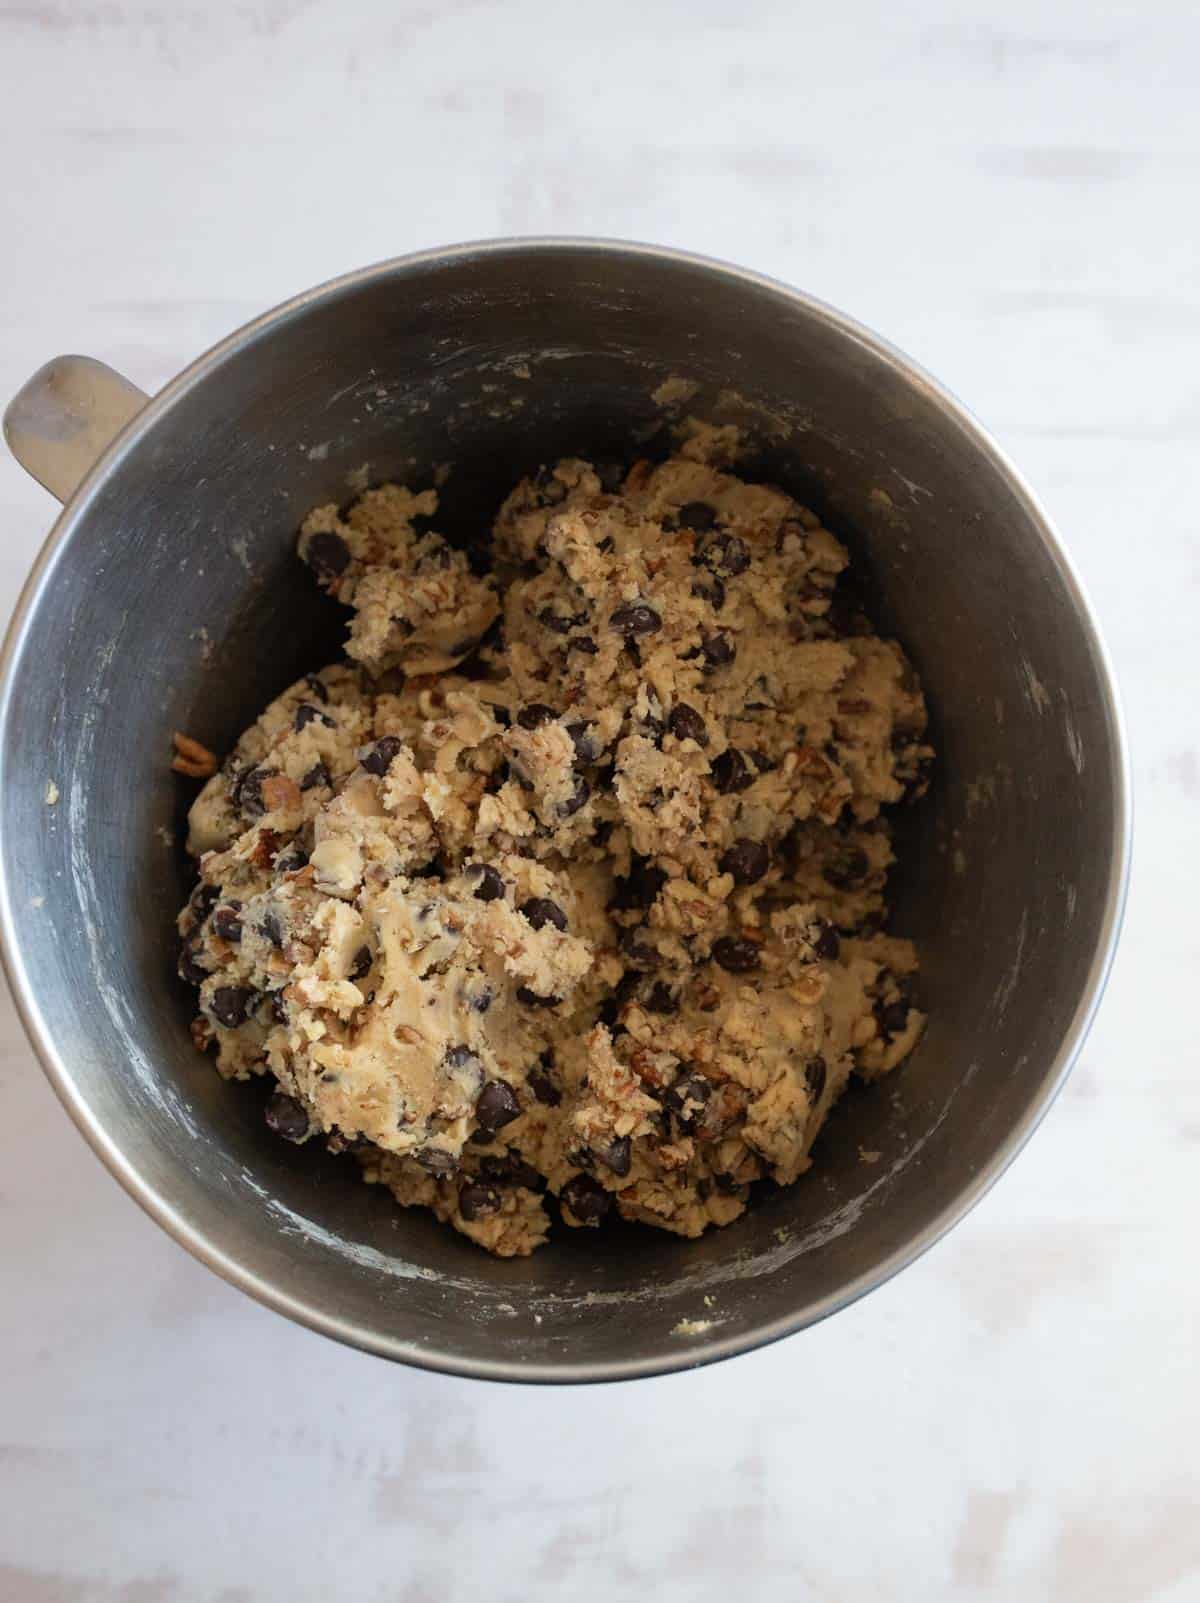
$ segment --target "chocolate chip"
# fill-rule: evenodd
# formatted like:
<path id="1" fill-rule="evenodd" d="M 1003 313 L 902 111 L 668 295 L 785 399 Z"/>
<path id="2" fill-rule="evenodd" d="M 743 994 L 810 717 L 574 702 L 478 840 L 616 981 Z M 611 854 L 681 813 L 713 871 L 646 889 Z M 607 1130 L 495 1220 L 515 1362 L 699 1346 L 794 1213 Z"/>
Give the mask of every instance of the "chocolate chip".
<path id="1" fill-rule="evenodd" d="M 627 963 L 644 971 L 652 970 L 660 966 L 660 955 L 654 947 L 644 944 L 643 938 L 645 931 L 638 927 L 621 927 L 618 932 L 618 943 Z"/>
<path id="2" fill-rule="evenodd" d="M 902 1034 L 907 1025 L 909 1008 L 906 1000 L 897 1000 L 880 1007 L 875 1012 L 881 1031 L 890 1038 Z"/>
<path id="3" fill-rule="evenodd" d="M 657 981 L 651 988 L 643 1003 L 645 1010 L 652 1013 L 663 1015 L 672 1015 L 678 1013 L 680 1004 L 678 999 L 665 982 Z"/>
<path id="4" fill-rule="evenodd" d="M 518 987 L 516 993 L 517 999 L 526 1006 L 544 1008 L 551 1008 L 559 1005 L 561 998 L 554 996 L 544 996 L 523 985 Z"/>
<path id="5" fill-rule="evenodd" d="M 724 631 L 717 631 L 712 634 L 702 635 L 701 651 L 709 670 L 732 664 L 736 656 L 736 648 L 729 634 Z"/>
<path id="6" fill-rule="evenodd" d="M 714 572 L 730 577 L 735 577 L 743 573 L 750 567 L 751 557 L 746 542 L 732 533 L 724 532 L 717 535 L 705 545 L 699 555 L 700 562 Z"/>
<path id="7" fill-rule="evenodd" d="M 240 903 L 232 902 L 217 909 L 212 918 L 212 930 L 223 940 L 231 944 L 237 944 L 241 940 L 243 927 L 241 919 L 238 915 L 240 911 Z"/>
<path id="8" fill-rule="evenodd" d="M 834 925 L 827 921 L 820 921 L 812 938 L 812 944 L 816 956 L 827 961 L 834 961 L 840 954 L 840 936 Z"/>
<path id="9" fill-rule="evenodd" d="M 702 1139 L 713 1140 L 718 1138 L 745 1114 L 749 1101 L 749 1092 L 732 1082 L 727 1082 L 714 1089 L 696 1126 Z"/>
<path id="10" fill-rule="evenodd" d="M 720 859 L 719 865 L 722 872 L 730 874 L 738 886 L 756 883 L 764 877 L 770 865 L 770 853 L 765 843 L 746 838 L 739 838 L 733 842 Z"/>
<path id="11" fill-rule="evenodd" d="M 312 694 L 323 703 L 328 703 L 328 688 L 317 674 L 308 674 L 304 676 L 304 681 Z"/>
<path id="12" fill-rule="evenodd" d="M 666 723 L 652 711 L 648 711 L 639 721 L 639 731 L 657 747 L 661 747 L 661 741 L 666 732 Z"/>
<path id="13" fill-rule="evenodd" d="M 209 971 L 198 963 L 195 937 L 188 939 L 181 945 L 177 968 L 180 977 L 189 983 L 197 986 L 201 985 L 208 976 Z"/>
<path id="14" fill-rule="evenodd" d="M 351 560 L 351 552 L 346 542 L 336 532 L 322 531 L 311 536 L 306 543 L 303 555 L 304 560 L 321 578 L 335 578 L 343 572 Z"/>
<path id="15" fill-rule="evenodd" d="M 611 616 L 609 621 L 612 628 L 630 637 L 652 634 L 660 630 L 662 625 L 660 615 L 652 608 L 644 604 L 637 603 L 625 605 L 616 609 Z"/>
<path id="16" fill-rule="evenodd" d="M 702 1115 L 712 1093 L 712 1085 L 703 1075 L 696 1073 L 685 1073 L 663 1095 L 663 1104 L 676 1118 L 682 1130 L 691 1132 Z"/>
<path id="17" fill-rule="evenodd" d="M 538 613 L 538 621 L 546 628 L 553 632 L 564 636 L 570 633 L 572 629 L 586 623 L 588 615 L 586 611 L 571 615 L 560 614 L 547 607 Z"/>
<path id="18" fill-rule="evenodd" d="M 492 865 L 475 863 L 469 866 L 466 873 L 478 876 L 478 884 L 474 892 L 475 898 L 486 902 L 503 898 L 505 893 L 504 879 Z"/>
<path id="19" fill-rule="evenodd" d="M 811 1100 L 815 1102 L 819 1100 L 825 1088 L 827 1079 L 827 1068 L 825 1060 L 822 1056 L 818 1055 L 810 1059 L 805 1066 L 805 1082 Z"/>
<path id="20" fill-rule="evenodd" d="M 696 532 L 706 532 L 714 527 L 716 520 L 716 510 L 709 504 L 702 501 L 692 501 L 680 507 L 676 515 L 676 520 L 679 526 Z"/>
<path id="21" fill-rule="evenodd" d="M 870 872 L 871 866 L 868 856 L 860 848 L 850 847 L 842 852 L 823 867 L 822 872 L 827 882 L 838 889 L 850 889 L 860 885 Z"/>
<path id="22" fill-rule="evenodd" d="M 527 1084 L 538 1102 L 545 1106 L 560 1106 L 562 1099 L 562 1093 L 552 1078 L 553 1056 L 548 1051 L 527 1074 Z"/>
<path id="23" fill-rule="evenodd" d="M 760 964 L 760 949 L 754 941 L 744 938 L 725 936 L 715 942 L 712 951 L 712 957 L 722 968 L 732 973 L 746 973 L 757 969 Z"/>
<path id="24" fill-rule="evenodd" d="M 287 1002 L 282 989 L 269 994 L 270 1009 L 272 1016 L 278 1023 L 287 1025 L 289 1018 Z"/>
<path id="25" fill-rule="evenodd" d="M 349 977 L 353 982 L 365 977 L 373 964 L 373 955 L 371 949 L 368 945 L 363 945 L 356 951 L 349 973 Z"/>
<path id="26" fill-rule="evenodd" d="M 511 1183 L 520 1187 L 537 1192 L 545 1189 L 545 1180 L 538 1170 L 522 1159 L 517 1153 L 510 1151 L 507 1158 L 505 1178 Z"/>
<path id="27" fill-rule="evenodd" d="M 255 1000 L 255 992 L 249 988 L 233 986 L 217 987 L 212 993 L 209 1003 L 210 1010 L 220 1024 L 228 1028 L 236 1028 L 246 1020 Z"/>
<path id="28" fill-rule="evenodd" d="M 753 783 L 755 777 L 743 754 L 735 748 L 730 747 L 713 760 L 710 766 L 712 778 L 716 788 L 722 795 L 743 791 Z"/>
<path id="29" fill-rule="evenodd" d="M 719 577 L 712 575 L 706 580 L 698 580 L 691 586 L 691 592 L 695 597 L 708 602 L 714 612 L 719 612 L 723 607 L 727 598 L 725 585 Z"/>
<path id="30" fill-rule="evenodd" d="M 459 1195 L 459 1210 L 466 1221 L 473 1222 L 481 1217 L 498 1212 L 502 1205 L 501 1193 L 491 1184 L 475 1181 L 464 1186 Z"/>
<path id="31" fill-rule="evenodd" d="M 636 853 L 632 856 L 629 876 L 615 880 L 612 908 L 621 911 L 648 908 L 652 906 L 667 878 L 666 872 L 654 866 L 649 858 L 640 857 Z"/>
<path id="32" fill-rule="evenodd" d="M 369 773 L 381 777 L 386 774 L 392 762 L 401 749 L 402 741 L 394 735 L 388 735 L 379 739 L 361 755 L 360 760 L 363 768 Z"/>
<path id="33" fill-rule="evenodd" d="M 471 1010 L 480 1014 L 484 1014 L 490 1009 L 493 999 L 492 991 L 488 987 L 483 987 L 471 996 L 468 1004 Z"/>
<path id="34" fill-rule="evenodd" d="M 458 1044 L 447 1049 L 444 1055 L 444 1065 L 453 1070 L 460 1070 L 471 1067 L 480 1068 L 480 1061 L 476 1053 L 467 1044 Z"/>
<path id="35" fill-rule="evenodd" d="M 747 755 L 760 774 L 771 771 L 777 766 L 773 760 L 760 750 L 751 750 Z"/>
<path id="36" fill-rule="evenodd" d="M 431 1146 L 422 1149 L 415 1153 L 415 1160 L 428 1173 L 440 1179 L 456 1171 L 458 1163 L 454 1155 L 441 1148 Z"/>
<path id="37" fill-rule="evenodd" d="M 532 731 L 554 720 L 557 715 L 553 709 L 545 704 L 531 703 L 521 708 L 517 714 L 517 723 L 525 730 Z"/>
<path id="38" fill-rule="evenodd" d="M 508 708 L 498 704 L 488 704 L 488 709 L 493 721 L 503 728 L 511 726 L 511 714 Z"/>
<path id="39" fill-rule="evenodd" d="M 564 933 L 568 927 L 568 919 L 564 910 L 552 900 L 547 898 L 530 898 L 517 909 L 523 914 L 535 930 L 540 930 L 548 923 Z"/>
<path id="40" fill-rule="evenodd" d="M 581 1173 L 572 1177 L 562 1189 L 561 1201 L 581 1225 L 597 1225 L 609 1212 L 612 1201 L 611 1195 L 591 1176 Z"/>
<path id="41" fill-rule="evenodd" d="M 273 770 L 257 767 L 253 767 L 243 774 L 233 788 L 232 798 L 235 804 L 246 817 L 260 817 L 267 809 L 262 793 L 263 781 L 272 775 Z"/>
<path id="42" fill-rule="evenodd" d="M 259 932 L 266 937 L 275 948 L 281 949 L 284 942 L 284 935 L 281 922 L 277 914 L 269 910 L 264 916 L 259 926 Z"/>
<path id="43" fill-rule="evenodd" d="M 568 798 L 557 805 L 556 812 L 560 818 L 569 818 L 582 809 L 589 799 L 591 792 L 588 782 L 581 775 L 575 775 L 573 792 Z"/>
<path id="44" fill-rule="evenodd" d="M 597 769 L 593 777 L 595 785 L 598 790 L 610 790 L 614 787 L 616 767 L 614 759 L 610 759 Z M 610 822 L 608 827 L 610 831 L 615 827 L 615 822 Z M 598 823 L 597 828 L 601 827 Z"/>
<path id="45" fill-rule="evenodd" d="M 318 721 L 330 728 L 336 728 L 335 720 L 310 703 L 304 702 L 297 707 L 293 722 L 294 729 L 298 732 L 302 730 L 311 722 Z"/>
<path id="46" fill-rule="evenodd" d="M 708 745 L 708 735 L 705 721 L 697 711 L 687 704 L 680 703 L 673 708 L 668 719 L 668 727 L 672 735 L 679 740 L 692 740 L 702 747 Z"/>
<path id="47" fill-rule="evenodd" d="M 268 1128 L 275 1134 L 289 1141 L 297 1143 L 303 1142 L 309 1134 L 310 1122 L 307 1110 L 297 1099 L 281 1091 L 276 1091 L 268 1101 L 265 1111 L 265 1117 Z"/>
<path id="48" fill-rule="evenodd" d="M 580 721 L 567 725 L 566 731 L 571 738 L 574 746 L 577 761 L 584 764 L 591 764 L 596 762 L 602 753 L 602 747 L 594 727 L 585 722 Z"/>
<path id="49" fill-rule="evenodd" d="M 301 781 L 300 786 L 301 791 L 305 792 L 318 786 L 329 788 L 333 785 L 330 774 L 324 761 L 319 761 L 306 772 Z"/>
<path id="50" fill-rule="evenodd" d="M 596 655 L 599 649 L 595 640 L 590 635 L 577 635 L 571 637 L 568 643 L 569 648 L 590 655 Z"/>
<path id="51" fill-rule="evenodd" d="M 620 1020 L 621 1003 L 616 996 L 612 995 L 604 999 L 600 1004 L 597 1011 L 597 1022 L 607 1028 L 614 1037 L 625 1030 Z"/>
<path id="52" fill-rule="evenodd" d="M 197 925 L 202 924 L 210 915 L 221 894 L 219 886 L 203 883 L 199 883 L 193 891 L 189 900 L 189 905 Z"/>
<path id="53" fill-rule="evenodd" d="M 494 1182 L 519 1185 L 531 1190 L 541 1190 L 544 1184 L 542 1176 L 513 1149 L 508 1149 L 504 1153 L 488 1154 L 479 1160 L 480 1176 Z"/>
<path id="54" fill-rule="evenodd" d="M 516 1119 L 521 1113 L 520 1103 L 511 1087 L 503 1080 L 491 1080 L 484 1085 L 476 1104 L 475 1112 L 479 1126 L 486 1130 L 495 1131 Z"/>
<path id="55" fill-rule="evenodd" d="M 594 1149 L 595 1157 L 620 1178 L 629 1174 L 631 1165 L 631 1141 L 629 1136 L 617 1137 L 605 1147 Z"/>
<path id="56" fill-rule="evenodd" d="M 298 872 L 309 863 L 309 853 L 299 841 L 293 841 L 286 851 L 281 853 L 275 858 L 273 866 L 276 872 L 280 874 L 290 874 Z"/>

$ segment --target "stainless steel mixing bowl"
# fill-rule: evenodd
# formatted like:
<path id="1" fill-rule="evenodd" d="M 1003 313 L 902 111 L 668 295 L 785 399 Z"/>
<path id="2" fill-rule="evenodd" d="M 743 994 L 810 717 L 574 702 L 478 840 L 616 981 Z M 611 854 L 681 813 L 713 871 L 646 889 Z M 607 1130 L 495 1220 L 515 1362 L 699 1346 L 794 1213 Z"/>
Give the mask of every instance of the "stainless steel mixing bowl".
<path id="1" fill-rule="evenodd" d="M 1117 936 L 1129 852 L 1126 760 L 1110 669 L 1074 572 L 1030 491 L 985 432 L 932 380 L 874 335 L 824 305 L 752 273 L 657 248 L 547 239 L 466 246 L 381 264 L 303 295 L 230 337 L 150 400 L 99 364 L 61 358 L 30 381 L 5 419 L 13 450 L 66 504 L 24 593 L 8 638 L 0 708 L 0 914 L 8 973 L 31 1038 L 67 1110 L 119 1180 L 189 1250 L 256 1298 L 322 1332 L 398 1360 L 480 1377 L 572 1381 L 645 1376 L 723 1357 L 797 1330 L 844 1306 L 913 1260 L 968 1210 L 1022 1146 L 1067 1074 L 1097 1005 Z M 387 477 L 427 482 L 436 464 L 452 465 L 443 500 L 450 530 L 476 532 L 519 474 L 563 452 L 625 446 L 656 426 L 655 388 L 675 376 L 697 385 L 690 411 L 742 422 L 755 442 L 754 470 L 816 504 L 851 546 L 875 617 L 906 644 L 927 687 L 940 763 L 931 795 L 902 818 L 893 922 L 921 944 L 930 1027 L 913 1060 L 893 1079 L 846 1097 L 826 1132 L 815 1170 L 792 1189 L 768 1194 L 735 1226 L 689 1243 L 653 1231 L 571 1232 L 527 1261 L 494 1261 L 426 1215 L 401 1212 L 332 1157 L 271 1139 L 252 1088 L 224 1084 L 189 1041 L 190 994 L 174 976 L 174 917 L 191 879 L 179 842 L 192 787 L 168 772 L 171 730 L 184 729 L 220 752 L 295 675 L 335 656 L 343 622 L 292 556 L 296 525 L 309 506 Z"/>

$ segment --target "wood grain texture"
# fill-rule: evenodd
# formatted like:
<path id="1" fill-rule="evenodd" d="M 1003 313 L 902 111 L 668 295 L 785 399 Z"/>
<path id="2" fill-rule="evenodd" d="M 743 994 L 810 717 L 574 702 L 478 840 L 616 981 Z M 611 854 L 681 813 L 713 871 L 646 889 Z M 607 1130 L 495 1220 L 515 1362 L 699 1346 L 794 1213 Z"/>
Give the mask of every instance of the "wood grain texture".
<path id="1" fill-rule="evenodd" d="M 151 390 L 251 314 L 348 266 L 478 235 L 557 230 L 650 238 L 727 257 L 800 284 L 879 328 L 961 393 L 1011 450 L 1062 526 L 1108 631 L 1133 731 L 1140 845 L 1124 946 L 1104 1010 L 1068 1091 L 1013 1172 L 944 1245 L 862 1305 L 782 1346 L 697 1375 L 585 1393 L 486 1387 L 391 1369 L 284 1324 L 194 1265 L 128 1202 L 68 1127 L 5 1003 L 0 1037 L 0 1598 L 18 1603 L 405 1603 L 656 1597 L 662 1603 L 891 1603 L 895 1601 L 1186 1603 L 1200 1595 L 1194 1217 L 1200 1110 L 1193 990 L 1200 967 L 1196 833 L 1200 746 L 1194 642 L 1200 622 L 1200 559 L 1195 532 L 1200 429 L 1199 14 L 1192 4 L 940 3 L 624 0 L 577 8 L 536 0 L 184 3 L 156 0 L 0 0 L 0 124 L 7 160 L 0 304 L 0 396 L 58 351 L 93 353 Z M 7 611 L 55 511 L 48 497 L 0 456 L 0 609 Z"/>

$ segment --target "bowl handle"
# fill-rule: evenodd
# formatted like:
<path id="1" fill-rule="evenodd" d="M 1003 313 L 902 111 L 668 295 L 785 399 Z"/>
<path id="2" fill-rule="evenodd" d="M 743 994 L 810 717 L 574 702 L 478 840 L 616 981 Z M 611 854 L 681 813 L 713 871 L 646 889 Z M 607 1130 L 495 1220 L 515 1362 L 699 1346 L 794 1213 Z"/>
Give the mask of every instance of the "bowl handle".
<path id="1" fill-rule="evenodd" d="M 97 359 L 69 354 L 51 359 L 28 380 L 5 410 L 3 421 L 4 438 L 17 461 L 60 502 L 67 502 L 98 457 L 134 415 L 144 407 L 150 397 L 121 375 Z"/>

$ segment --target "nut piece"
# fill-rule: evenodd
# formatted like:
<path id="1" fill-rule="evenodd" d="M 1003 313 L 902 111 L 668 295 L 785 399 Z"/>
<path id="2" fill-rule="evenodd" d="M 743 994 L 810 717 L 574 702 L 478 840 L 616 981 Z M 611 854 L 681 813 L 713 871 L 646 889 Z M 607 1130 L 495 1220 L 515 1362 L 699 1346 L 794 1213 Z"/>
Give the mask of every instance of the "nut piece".
<path id="1" fill-rule="evenodd" d="M 262 795 L 267 811 L 293 810 L 301 806 L 301 796 L 299 788 L 294 781 L 285 775 L 273 775 L 262 782 Z"/>
<path id="2" fill-rule="evenodd" d="M 192 1019 L 189 1029 L 192 1041 L 197 1050 L 201 1052 L 206 1052 L 216 1044 L 216 1038 L 211 1023 L 203 1015 L 199 1014 Z"/>
<path id="3" fill-rule="evenodd" d="M 207 779 L 215 773 L 218 765 L 216 755 L 197 741 L 176 730 L 172 736 L 176 754 L 171 763 L 172 770 L 192 778 Z"/>

